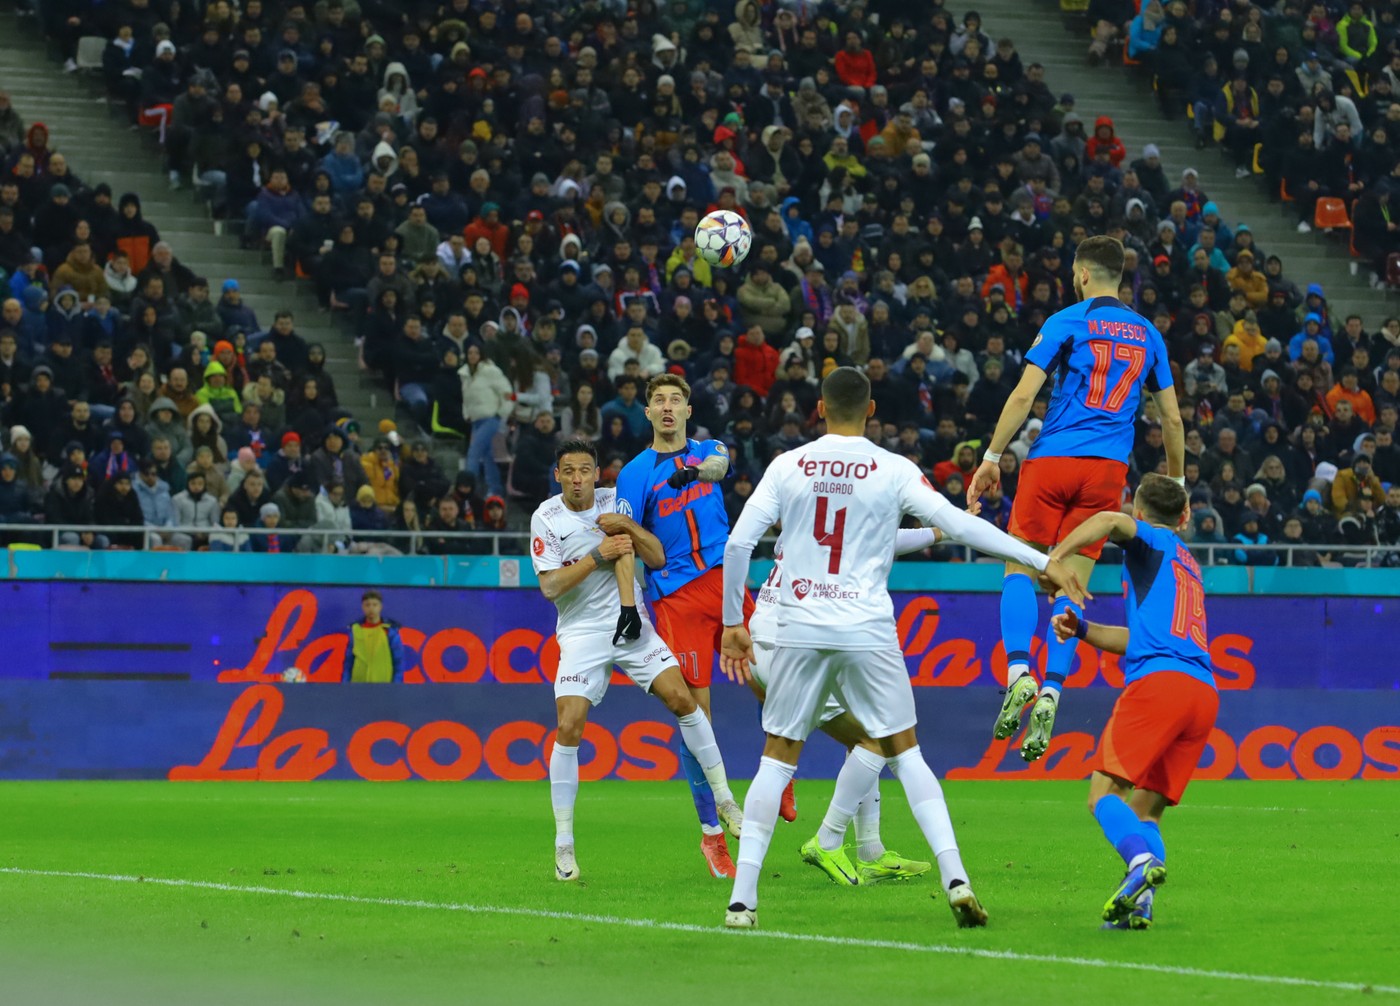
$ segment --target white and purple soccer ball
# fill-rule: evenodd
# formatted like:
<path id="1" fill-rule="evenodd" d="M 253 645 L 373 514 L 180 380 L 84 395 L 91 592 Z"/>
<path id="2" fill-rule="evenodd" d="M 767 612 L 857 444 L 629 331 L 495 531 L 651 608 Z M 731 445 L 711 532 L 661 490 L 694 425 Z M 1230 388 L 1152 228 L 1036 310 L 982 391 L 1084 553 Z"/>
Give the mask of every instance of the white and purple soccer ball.
<path id="1" fill-rule="evenodd" d="M 715 210 L 704 217 L 696 227 L 695 239 L 698 255 L 710 264 L 725 267 L 735 267 L 743 261 L 751 248 L 753 236 L 749 223 L 739 214 L 729 210 Z"/>

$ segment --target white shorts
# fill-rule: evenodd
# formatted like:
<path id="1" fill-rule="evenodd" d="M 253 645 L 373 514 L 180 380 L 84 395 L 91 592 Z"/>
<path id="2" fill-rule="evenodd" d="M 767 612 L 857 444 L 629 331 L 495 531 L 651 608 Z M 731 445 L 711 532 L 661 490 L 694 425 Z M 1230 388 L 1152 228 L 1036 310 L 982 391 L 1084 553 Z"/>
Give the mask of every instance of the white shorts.
<path id="1" fill-rule="evenodd" d="M 776 647 L 770 644 L 754 642 L 754 663 L 751 669 L 754 680 L 767 692 L 771 671 L 772 660 Z M 846 712 L 845 708 L 833 694 L 828 699 L 819 713 L 817 725 L 822 726 Z"/>
<path id="2" fill-rule="evenodd" d="M 614 664 L 638 686 L 648 693 L 656 677 L 667 668 L 678 665 L 671 651 L 649 622 L 644 620 L 640 637 L 635 641 L 612 644 L 613 629 L 561 641 L 558 673 L 555 680 L 555 697 L 584 696 L 594 706 L 598 705 L 606 692 Z"/>
<path id="3" fill-rule="evenodd" d="M 762 723 L 766 733 L 802 742 L 823 722 L 828 703 L 833 697 L 864 726 L 870 737 L 877 739 L 888 737 L 914 726 L 917 721 L 909 674 L 901 652 L 896 649 L 870 651 L 820 650 L 777 646 L 767 671 L 768 683 Z"/>

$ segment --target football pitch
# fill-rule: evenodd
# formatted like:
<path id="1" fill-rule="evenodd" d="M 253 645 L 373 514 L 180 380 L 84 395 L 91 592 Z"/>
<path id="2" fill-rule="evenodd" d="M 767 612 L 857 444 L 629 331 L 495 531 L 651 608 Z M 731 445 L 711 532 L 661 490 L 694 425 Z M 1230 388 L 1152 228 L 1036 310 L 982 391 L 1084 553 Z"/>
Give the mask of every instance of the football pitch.
<path id="1" fill-rule="evenodd" d="M 993 1003 L 1326 1003 L 1371 998 L 1400 1004 L 1400 887 L 1393 865 L 1400 850 L 1400 820 L 1393 783 L 1197 782 L 1164 826 L 1172 878 L 1158 893 L 1156 927 L 1147 933 L 1099 931 L 1097 912 L 1123 870 L 1085 808 L 1086 783 L 944 782 L 966 863 L 991 919 L 986 930 L 959 931 L 937 890 L 936 871 L 914 881 L 843 890 L 798 860 L 797 848 L 814 832 L 833 783 L 798 778 L 799 821 L 779 826 L 764 872 L 757 933 L 720 929 L 729 886 L 704 872 L 689 795 L 683 783 L 586 782 L 581 788 L 576 829 L 582 883 L 554 881 L 548 783 L 368 784 L 7 783 L 0 790 L 0 1002 L 149 1004 L 724 1003 L 922 1002 Z M 883 780 L 884 842 L 908 855 L 928 858 L 896 782 Z"/>

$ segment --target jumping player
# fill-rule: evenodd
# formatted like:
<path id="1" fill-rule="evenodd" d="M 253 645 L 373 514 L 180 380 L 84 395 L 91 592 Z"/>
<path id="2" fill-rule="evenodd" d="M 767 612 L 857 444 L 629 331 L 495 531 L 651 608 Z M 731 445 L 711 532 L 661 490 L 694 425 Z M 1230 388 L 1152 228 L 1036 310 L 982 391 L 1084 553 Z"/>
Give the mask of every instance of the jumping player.
<path id="1" fill-rule="evenodd" d="M 857 808 L 887 763 L 902 785 L 913 814 L 934 853 L 947 899 L 959 926 L 982 926 L 988 918 L 966 878 L 943 791 L 918 746 L 913 691 L 899 644 L 887 582 L 901 516 L 908 514 L 970 545 L 1044 571 L 1049 580 L 1082 602 L 1084 594 L 1066 567 L 985 522 L 951 507 L 912 464 L 864 438 L 865 423 L 874 410 L 869 379 L 853 367 L 842 367 L 825 377 L 818 409 L 829 432 L 813 443 L 776 457 L 748 501 L 725 550 L 723 668 L 730 677 L 743 679 L 753 658 L 753 643 L 744 623 L 745 576 L 755 543 L 770 526 L 782 522 L 785 586 L 778 601 L 778 645 L 773 652 L 763 713 L 765 753 L 748 792 L 734 887 L 724 924 L 730 928 L 756 927 L 758 879 L 778 815 L 781 795 L 793 773 L 805 741 L 834 695 L 875 739 L 879 754 L 857 746 L 838 774 L 834 796 L 818 837 L 821 847 L 847 877 L 854 874 L 840 841 Z"/>
<path id="2" fill-rule="evenodd" d="M 645 409 L 654 431 L 653 445 L 630 461 L 617 477 L 617 516 L 604 519 L 602 527 L 610 534 L 619 533 L 631 518 L 659 539 L 665 553 L 665 566 L 647 571 L 646 592 L 659 633 L 676 656 L 692 696 L 707 717 L 711 714 L 710 686 L 722 628 L 720 617 L 723 555 L 730 528 L 719 483 L 728 475 L 730 464 L 727 448 L 718 440 L 697 441 L 686 437 L 686 425 L 691 413 L 689 384 L 678 375 L 662 374 L 649 381 Z M 734 868 L 720 823 L 723 818 L 703 771 L 682 737 L 679 752 L 701 824 L 701 849 L 712 876 L 733 878 Z M 733 822 L 724 822 L 736 838 L 739 831 Z M 752 601 L 746 597 L 745 615 L 752 611 Z"/>
<path id="3" fill-rule="evenodd" d="M 579 879 L 573 832 L 574 807 L 578 790 L 578 750 L 590 707 L 599 703 L 605 694 L 614 663 L 640 687 L 660 699 L 677 718 L 680 733 L 714 793 L 722 815 L 741 828 L 741 815 L 730 791 L 722 759 L 709 720 L 701 714 L 683 680 L 675 658 L 642 613 L 635 638 L 614 622 L 621 600 L 618 581 L 627 578 L 636 590 L 634 555 L 654 570 L 666 564 L 659 540 L 628 520 L 616 534 L 599 526 L 615 505 L 614 490 L 595 488 L 598 475 L 596 448 L 588 441 L 567 441 L 556 450 L 555 476 L 563 491 L 538 507 L 531 520 L 531 550 L 542 593 L 558 608 L 559 665 L 555 685 L 558 728 L 549 763 L 552 801 L 556 823 L 556 878 L 565 882 Z"/>
<path id="4" fill-rule="evenodd" d="M 1166 856 L 1160 825 L 1164 809 L 1178 804 L 1200 759 L 1216 719 L 1219 701 L 1209 654 L 1203 586 L 1198 564 L 1173 529 L 1180 527 L 1188 498 L 1184 489 L 1158 474 L 1145 474 L 1135 496 L 1133 518 L 1119 512 L 1099 513 L 1069 533 L 1050 555 L 1063 562 L 1087 544 L 1107 536 L 1122 548 L 1127 628 L 1093 624 L 1071 610 L 1054 616 L 1053 629 L 1062 640 L 1084 639 L 1097 649 L 1121 655 L 1126 686 L 1103 732 L 1093 763 L 1088 807 L 1127 866 L 1127 875 L 1103 908 L 1104 928 L 1150 928 L 1155 888 L 1167 881 Z"/>
<path id="5" fill-rule="evenodd" d="M 1125 254 L 1117 239 L 1099 236 L 1080 242 L 1073 265 L 1074 289 L 1081 301 L 1048 318 L 1026 355 L 1022 377 L 1005 405 L 982 462 L 966 490 L 970 512 L 978 513 L 981 496 L 1000 481 L 999 457 L 1020 428 L 1048 376 L 1055 375 L 1053 391 L 1042 430 L 1022 467 L 1008 530 L 1014 536 L 1046 552 L 1093 513 L 1118 507 L 1125 487 L 1135 423 L 1144 387 L 1154 396 L 1163 428 L 1169 475 L 1184 486 L 1184 434 L 1166 348 L 1158 330 L 1116 298 Z M 1008 685 L 993 734 L 999 740 L 1015 735 L 1024 706 L 1036 699 L 1020 754 L 1029 762 L 1042 756 L 1049 745 L 1061 689 L 1073 661 L 1075 642 L 1063 643 L 1047 628 L 1045 681 L 1039 692 L 1030 671 L 1030 645 L 1038 620 L 1032 569 L 1015 562 L 1007 564 L 1001 604 L 1001 631 L 1008 664 Z M 1100 539 L 1088 541 L 1065 561 L 1086 585 L 1104 543 Z M 1059 594 L 1053 602 L 1052 615 L 1080 611 L 1072 600 Z"/>
<path id="6" fill-rule="evenodd" d="M 919 876 L 931 869 L 931 863 L 907 859 L 884 847 L 880 834 L 880 793 L 878 778 L 870 791 L 860 800 L 854 818 L 857 858 L 855 875 L 843 873 L 843 866 L 822 847 L 820 834 L 810 839 L 801 849 L 802 860 L 819 868 L 837 883 L 855 885 Z M 754 611 L 747 624 L 755 648 L 750 683 L 761 703 L 765 699 L 773 653 L 778 641 L 778 604 L 783 589 L 782 566 L 782 541 L 775 547 L 773 567 L 756 596 Z M 820 715 L 819 729 L 851 751 L 860 746 L 878 757 L 879 749 L 862 725 L 833 697 L 828 700 Z M 937 529 L 914 528 L 898 530 L 895 548 L 896 556 L 933 547 L 942 535 Z M 791 782 L 785 794 L 791 791 Z"/>

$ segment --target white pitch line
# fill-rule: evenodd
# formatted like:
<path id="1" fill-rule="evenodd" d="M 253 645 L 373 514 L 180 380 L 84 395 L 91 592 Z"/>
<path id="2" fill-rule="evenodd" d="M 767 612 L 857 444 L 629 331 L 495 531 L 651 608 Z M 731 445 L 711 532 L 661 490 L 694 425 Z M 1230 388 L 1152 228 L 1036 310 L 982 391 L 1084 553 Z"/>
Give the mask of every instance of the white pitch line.
<path id="1" fill-rule="evenodd" d="M 0 867 L 0 874 L 32 877 L 80 879 L 116 883 L 147 884 L 167 887 L 383 907 L 408 908 L 589 923 L 742 939 L 765 939 L 862 949 L 886 950 L 1127 971 L 1272 985 L 1400 995 L 1400 986 L 1334 981 L 1124 961 L 1000 950 L 757 929 L 741 931 L 669 921 L 517 907 L 373 897 L 262 886 L 79 871 L 61 871 Z"/>

